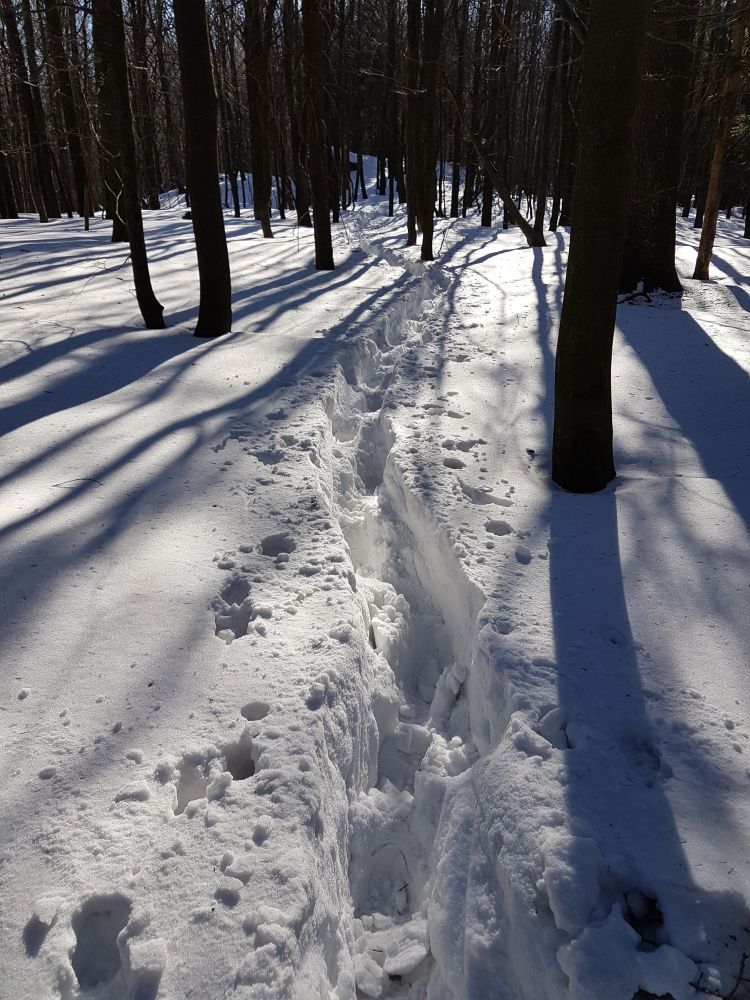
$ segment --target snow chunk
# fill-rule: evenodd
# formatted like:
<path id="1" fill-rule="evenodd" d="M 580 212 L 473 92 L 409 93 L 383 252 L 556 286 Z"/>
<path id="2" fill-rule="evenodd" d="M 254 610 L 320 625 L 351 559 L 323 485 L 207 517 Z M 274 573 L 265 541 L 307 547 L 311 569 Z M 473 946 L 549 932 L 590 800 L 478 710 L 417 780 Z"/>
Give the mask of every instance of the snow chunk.
<path id="1" fill-rule="evenodd" d="M 651 952 L 639 951 L 640 935 L 625 921 L 619 904 L 615 904 L 608 918 L 602 924 L 589 926 L 570 944 L 558 950 L 558 962 L 570 980 L 570 994 L 578 1000 L 630 1000 L 640 988 L 657 996 L 671 995 L 677 1000 L 688 1000 L 696 995 L 692 984 L 698 973 L 696 965 L 682 953 L 668 945 L 662 945 Z"/>
<path id="2" fill-rule="evenodd" d="M 130 995 L 137 997 L 156 997 L 160 981 L 167 965 L 168 955 L 166 942 L 160 937 L 150 939 L 132 939 L 125 945 L 126 966 L 129 973 L 127 977 L 130 987 Z"/>
<path id="3" fill-rule="evenodd" d="M 568 836 L 563 836 L 545 851 L 543 883 L 557 927 L 573 935 L 577 934 L 586 926 L 590 912 L 598 902 L 599 892 L 598 874 L 600 861 L 597 845 L 591 838 Z"/>
<path id="4" fill-rule="evenodd" d="M 126 801 L 138 801 L 143 802 L 148 800 L 151 794 L 149 786 L 145 780 L 142 780 L 129 783 L 118 791 L 115 795 L 115 802 Z"/>

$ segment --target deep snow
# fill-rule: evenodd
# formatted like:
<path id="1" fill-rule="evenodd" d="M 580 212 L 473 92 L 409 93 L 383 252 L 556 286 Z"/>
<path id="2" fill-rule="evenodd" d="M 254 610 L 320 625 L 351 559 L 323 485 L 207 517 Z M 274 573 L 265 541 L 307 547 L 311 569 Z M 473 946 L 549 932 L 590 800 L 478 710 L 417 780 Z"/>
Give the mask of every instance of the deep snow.
<path id="1" fill-rule="evenodd" d="M 155 333 L 140 329 L 125 250 L 109 245 L 106 223 L 0 223 L 2 411 L 0 760 L 0 998 L 341 998 L 620 1000 L 649 996 L 747 996 L 745 956 L 750 954 L 748 585 L 750 248 L 737 223 L 722 221 L 710 285 L 687 282 L 684 298 L 621 305 L 613 374 L 618 480 L 603 494 L 578 498 L 551 488 L 548 477 L 554 338 L 562 297 L 567 235 L 554 233 L 543 251 L 528 250 L 517 233 L 480 230 L 472 220 L 441 224 L 433 266 L 404 248 L 404 219 L 388 220 L 381 198 L 350 211 L 337 235 L 335 273 L 314 272 L 310 234 L 276 221 L 274 242 L 262 240 L 251 218 L 227 219 L 235 298 L 235 332 L 212 343 L 192 339 L 198 287 L 189 224 L 178 206 L 146 219 L 153 278 L 171 328 Z M 680 222 L 682 273 L 692 268 L 696 234 Z"/>

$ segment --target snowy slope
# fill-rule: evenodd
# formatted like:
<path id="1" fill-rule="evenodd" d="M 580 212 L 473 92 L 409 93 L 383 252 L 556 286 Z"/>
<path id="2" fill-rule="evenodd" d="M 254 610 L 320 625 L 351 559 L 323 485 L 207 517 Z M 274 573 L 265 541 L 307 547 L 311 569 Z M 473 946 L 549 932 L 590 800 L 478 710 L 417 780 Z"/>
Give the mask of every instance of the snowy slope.
<path id="1" fill-rule="evenodd" d="M 438 262 L 425 268 L 403 244 L 403 219 L 388 220 L 381 200 L 372 199 L 348 215 L 331 275 L 313 272 L 310 234 L 277 223 L 275 241 L 262 241 L 251 218 L 227 219 L 235 297 L 235 332 L 211 344 L 190 338 L 198 291 L 188 224 L 177 207 L 146 220 L 155 284 L 171 326 L 165 334 L 140 330 L 124 250 L 109 246 L 106 225 L 2 223 L 2 427 L 0 757 L 0 998 L 362 997 L 628 1000 L 635 995 L 743 995 L 744 954 L 749 953 L 748 784 L 748 325 L 750 249 L 734 223 L 723 224 L 712 285 L 688 285 L 684 300 L 621 305 L 614 374 L 619 480 L 594 498 L 566 496 L 548 484 L 554 333 L 562 297 L 567 237 L 557 233 L 542 252 L 528 250 L 516 234 L 481 231 L 471 220 L 446 225 Z M 695 234 L 680 229 L 685 273 L 694 257 Z"/>

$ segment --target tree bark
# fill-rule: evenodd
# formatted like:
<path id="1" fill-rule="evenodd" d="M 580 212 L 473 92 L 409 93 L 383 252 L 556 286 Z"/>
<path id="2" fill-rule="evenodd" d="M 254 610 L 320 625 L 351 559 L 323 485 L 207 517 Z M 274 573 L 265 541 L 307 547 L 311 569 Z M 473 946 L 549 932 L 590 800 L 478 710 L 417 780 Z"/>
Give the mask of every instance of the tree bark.
<path id="1" fill-rule="evenodd" d="M 575 492 L 591 492 L 603 489 L 615 474 L 612 444 L 611 361 L 617 299 L 632 183 L 634 119 L 645 46 L 648 0 L 593 0 L 584 50 L 583 87 L 579 149 L 575 188 L 571 239 L 556 359 L 552 478 L 560 487 Z"/>
<path id="2" fill-rule="evenodd" d="M 82 218 L 85 213 L 86 170 L 81 139 L 81 128 L 77 116 L 72 84 L 63 41 L 63 28 L 59 0 L 45 0 L 45 16 L 48 36 L 53 58 L 67 145 L 73 174 L 76 194 L 76 210 Z"/>
<path id="3" fill-rule="evenodd" d="M 742 53 L 745 35 L 750 18 L 750 5 L 746 4 L 743 10 L 738 11 L 738 0 L 734 1 L 732 12 L 732 21 L 729 50 L 722 82 L 718 120 L 716 128 L 700 242 L 693 278 L 700 280 L 709 280 L 709 267 L 715 239 L 720 204 L 722 175 L 732 122 L 735 114 L 742 74 Z"/>
<path id="4" fill-rule="evenodd" d="M 183 102 L 187 185 L 191 195 L 191 210 L 198 262 L 200 289 L 199 315 L 194 336 L 205 338 L 220 336 L 230 331 L 232 325 L 230 272 L 218 177 L 218 141 L 217 98 L 211 61 L 205 0 L 174 0 L 174 11 Z"/>
<path id="5" fill-rule="evenodd" d="M 137 301 L 147 328 L 158 329 L 164 328 L 163 309 L 153 291 L 150 278 L 140 204 L 136 166 L 136 153 L 131 111 L 126 59 L 126 45 L 121 0 L 93 0 L 93 25 L 95 52 L 101 78 L 110 82 L 104 93 L 111 97 L 112 106 L 100 108 L 101 115 L 110 117 L 117 148 L 105 151 L 117 158 L 121 173 L 122 194 L 121 199 L 130 247 L 130 253 Z"/>
<path id="6" fill-rule="evenodd" d="M 435 184 L 437 109 L 438 96 L 437 92 L 440 52 L 444 18 L 444 0 L 425 0 L 423 52 L 419 83 L 419 119 L 421 123 L 420 152 L 418 163 L 418 190 L 416 205 L 422 231 L 421 260 L 433 261 L 433 238 L 436 189 Z"/>
<path id="7" fill-rule="evenodd" d="M 634 292 L 641 283 L 646 293 L 658 289 L 675 294 L 682 289 L 675 266 L 675 227 L 685 100 L 689 84 L 688 75 L 690 64 L 689 44 L 694 30 L 695 0 L 661 0 L 652 7 L 651 19 L 653 36 L 647 39 L 644 78 L 641 83 L 636 125 L 636 133 L 640 139 L 636 156 L 635 177 L 619 291 L 626 293 Z"/>
<path id="8" fill-rule="evenodd" d="M 271 213 L 272 176 L 270 114 L 270 61 L 275 0 L 246 0 L 244 41 L 248 99 L 248 113 L 252 163 L 254 216 L 260 222 L 264 238 L 272 238 Z"/>
<path id="9" fill-rule="evenodd" d="M 309 169 L 312 199 L 315 252 L 315 267 L 319 270 L 332 270 L 334 266 L 329 208 L 328 140 L 324 117 L 323 16 L 320 0 L 302 0 L 303 59 L 306 88 L 305 116 L 308 145 Z"/>

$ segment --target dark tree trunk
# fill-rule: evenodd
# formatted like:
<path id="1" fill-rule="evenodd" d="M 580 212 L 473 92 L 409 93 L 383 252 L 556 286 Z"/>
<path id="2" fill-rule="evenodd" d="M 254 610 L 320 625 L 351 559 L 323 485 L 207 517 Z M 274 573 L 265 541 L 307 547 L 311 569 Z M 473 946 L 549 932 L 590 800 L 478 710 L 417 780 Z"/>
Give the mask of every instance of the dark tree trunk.
<path id="1" fill-rule="evenodd" d="M 165 29 L 164 22 L 164 5 L 167 0 L 156 0 L 155 35 L 157 67 L 164 109 L 164 124 L 169 182 L 179 187 L 182 176 L 181 162 L 178 150 L 167 67 L 166 62 L 164 40 Z"/>
<path id="2" fill-rule="evenodd" d="M 533 228 L 539 233 L 543 232 L 544 226 L 549 179 L 552 142 L 552 115 L 555 92 L 559 73 L 560 51 L 562 40 L 562 20 L 557 3 L 555 9 L 556 16 L 552 27 L 545 76 L 545 84 L 541 123 L 538 132 L 539 139 L 537 165 L 536 202 L 536 214 Z"/>
<path id="3" fill-rule="evenodd" d="M 163 309 L 154 294 L 150 279 L 141 212 L 136 169 L 136 153 L 129 94 L 126 58 L 126 47 L 121 0 L 93 0 L 93 27 L 95 50 L 100 76 L 110 84 L 104 91 L 111 99 L 111 106 L 100 108 L 100 116 L 111 118 L 111 134 L 116 138 L 117 148 L 104 151 L 117 159 L 120 166 L 122 190 L 120 207 L 123 212 L 127 229 L 136 296 L 145 323 L 148 328 L 159 329 L 164 328 Z"/>
<path id="4" fill-rule="evenodd" d="M 457 57 L 455 94 L 458 107 L 461 111 L 463 107 L 465 84 L 465 41 L 468 28 L 469 6 L 468 0 L 459 0 L 455 8 Z M 450 218 L 457 218 L 459 211 L 461 168 L 463 156 L 462 127 L 462 116 L 459 110 L 454 116 L 453 133 Z"/>
<path id="5" fill-rule="evenodd" d="M 232 323 L 230 270 L 218 180 L 218 149 L 217 98 L 212 68 L 205 0 L 175 0 L 174 9 L 184 113 L 187 186 L 191 193 L 191 209 L 198 261 L 200 285 L 200 305 L 195 337 L 215 337 L 230 332 Z"/>
<path id="6" fill-rule="evenodd" d="M 66 140 L 68 148 L 76 193 L 76 210 L 82 218 L 85 213 L 86 170 L 81 139 L 81 127 L 77 117 L 72 84 L 63 39 L 63 28 L 59 0 L 46 0 L 45 9 L 47 32 L 55 68 L 55 76 L 59 94 Z"/>
<path id="7" fill-rule="evenodd" d="M 334 268 L 329 207 L 328 140 L 324 118 L 324 84 L 323 13 L 320 0 L 302 0 L 303 59 L 306 90 L 305 117 L 308 142 L 309 167 L 312 201 L 315 250 L 315 267 L 319 270 L 330 270 Z"/>
<path id="8" fill-rule="evenodd" d="M 552 478 L 560 487 L 575 492 L 591 492 L 603 489 L 615 474 L 612 443 L 611 361 L 618 288 L 622 262 L 632 182 L 634 120 L 645 45 L 648 1 L 593 0 L 584 50 L 582 109 L 571 240 L 556 360 Z"/>
<path id="9" fill-rule="evenodd" d="M 500 163 L 498 116 L 498 101 L 501 67 L 500 63 L 502 24 L 500 0 L 490 0 L 490 39 L 488 77 L 486 88 L 487 107 L 482 130 L 485 153 L 494 164 Z M 481 226 L 487 228 L 491 227 L 493 210 L 493 186 L 492 175 L 485 169 L 482 192 Z"/>
<path id="10" fill-rule="evenodd" d="M 425 0 L 423 52 L 419 83 L 419 96 L 421 131 L 420 139 L 421 151 L 418 163 L 418 192 L 416 202 L 422 229 L 421 260 L 433 261 L 433 239 L 435 200 L 436 195 L 435 184 L 438 102 L 438 82 L 440 50 L 444 18 L 444 0 Z"/>
<path id="11" fill-rule="evenodd" d="M 297 11 L 294 0 L 284 0 L 282 11 L 283 18 L 284 78 L 288 104 L 292 166 L 295 189 L 294 201 L 298 225 L 307 228 L 312 226 L 307 178 L 304 167 L 305 155 L 298 99 L 298 84 L 295 70 L 299 27 Z"/>
<path id="12" fill-rule="evenodd" d="M 264 238 L 273 237 L 271 223 L 271 205 L 272 183 L 270 111 L 270 61 L 275 0 L 246 0 L 246 14 L 244 38 L 248 96 L 248 112 L 252 162 L 254 215 L 260 222 Z"/>
<path id="13" fill-rule="evenodd" d="M 31 183 L 35 205 L 40 216 L 40 221 L 45 223 L 56 213 L 52 210 L 56 205 L 51 167 L 51 156 L 46 136 L 39 119 L 32 86 L 26 64 L 14 6 L 11 0 L 0 0 L 0 9 L 6 32 L 6 41 L 16 81 L 16 92 L 25 117 L 31 143 L 31 164 L 32 172 Z"/>
<path id="14" fill-rule="evenodd" d="M 407 246 L 416 245 L 417 237 L 418 201 L 419 191 L 418 177 L 420 172 L 419 160 L 420 156 L 419 139 L 419 104 L 417 91 L 419 82 L 420 19 L 420 0 L 407 0 L 406 78 L 407 97 L 406 102 L 407 165 L 406 178 L 407 202 Z"/>
<path id="15" fill-rule="evenodd" d="M 129 6 L 131 18 L 134 60 L 135 64 L 132 68 L 134 106 L 136 113 L 136 132 L 142 145 L 143 165 L 143 178 L 141 194 L 149 210 L 160 210 L 160 189 L 161 185 L 160 168 L 148 75 L 148 61 L 146 43 L 146 5 L 144 0 L 130 0 Z"/>
<path id="16" fill-rule="evenodd" d="M 742 76 L 742 53 L 747 25 L 750 21 L 750 5 L 738 11 L 738 0 L 734 1 L 731 13 L 733 21 L 731 29 L 730 46 L 721 87 L 718 122 L 716 126 L 701 237 L 693 278 L 700 280 L 709 280 L 709 267 L 714 244 L 720 204 L 722 175 L 732 122 L 735 114 Z"/>
<path id="17" fill-rule="evenodd" d="M 635 133 L 639 138 L 635 169 L 635 177 L 619 291 L 626 293 L 634 292 L 641 282 L 646 293 L 658 289 L 671 293 L 682 291 L 675 264 L 675 230 L 685 98 L 689 84 L 688 75 L 690 63 L 688 46 L 694 30 L 695 0 L 674 0 L 657 3 L 652 12 L 653 34 L 647 41 L 645 73 L 641 85 Z"/>
<path id="18" fill-rule="evenodd" d="M 127 229 L 121 145 L 120 126 L 113 70 L 102 52 L 96 52 L 95 72 L 98 95 L 99 128 L 97 137 L 100 167 L 104 185 L 104 201 L 107 218 L 112 221 L 112 243 L 128 242 L 129 237 Z M 92 26 L 96 35 L 97 29 L 105 47 L 114 44 L 108 37 L 113 31 L 109 22 L 113 14 L 106 5 L 109 0 L 102 0 L 105 6 L 98 11 L 94 9 L 92 17 Z M 101 44 L 94 37 L 95 48 Z"/>

